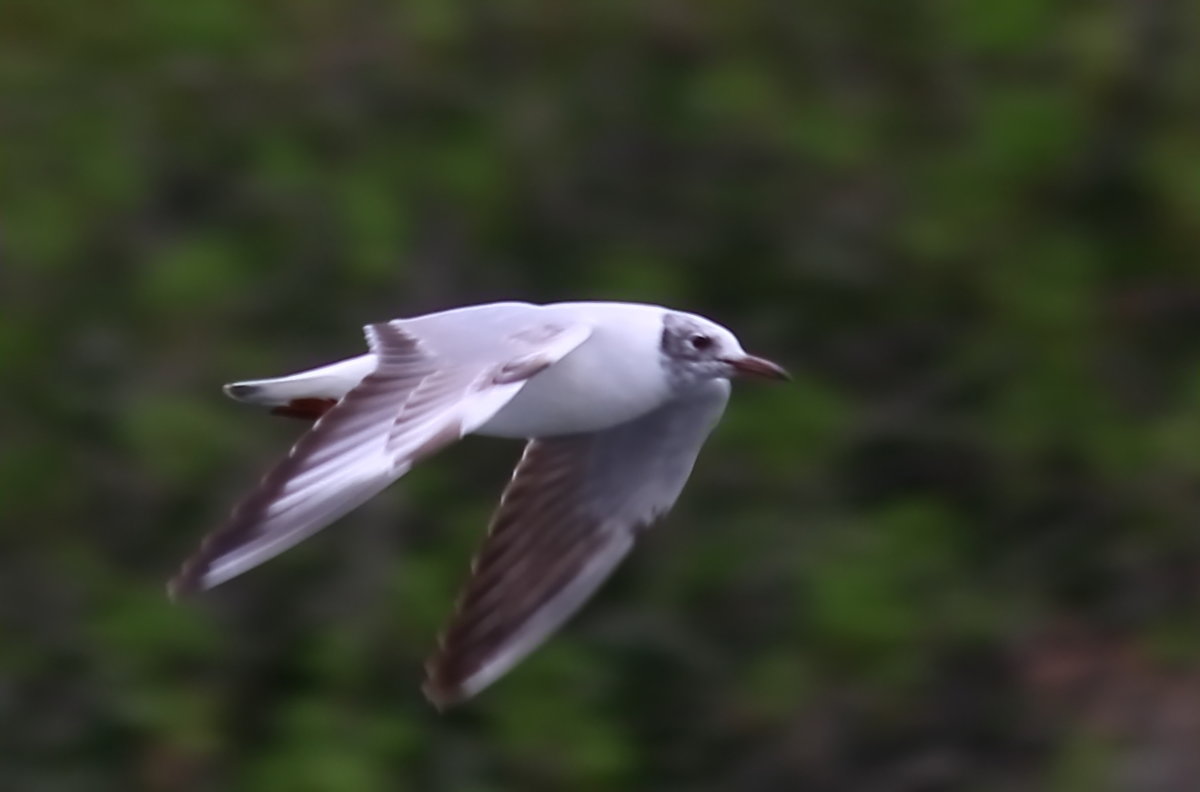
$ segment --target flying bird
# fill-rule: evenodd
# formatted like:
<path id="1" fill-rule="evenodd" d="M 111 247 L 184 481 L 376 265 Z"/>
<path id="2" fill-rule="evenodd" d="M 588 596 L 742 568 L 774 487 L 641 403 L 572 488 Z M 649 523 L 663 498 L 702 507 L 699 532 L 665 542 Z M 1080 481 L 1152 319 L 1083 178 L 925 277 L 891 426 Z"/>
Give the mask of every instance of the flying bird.
<path id="1" fill-rule="evenodd" d="M 458 606 L 427 667 L 426 694 L 439 708 L 471 697 L 514 666 L 579 609 L 630 550 L 639 532 L 665 513 L 678 498 L 703 443 L 725 410 L 732 376 L 787 379 L 782 367 L 746 353 L 731 331 L 701 316 L 652 305 L 612 302 L 582 302 L 541 305 L 503 301 L 365 326 L 368 354 L 287 376 L 228 384 L 224 391 L 236 400 L 272 408 L 272 412 L 316 421 L 287 454 L 235 508 L 227 522 L 208 536 L 168 585 L 173 598 L 216 586 L 276 556 L 364 503 L 434 452 L 469 434 L 526 439 L 525 450 L 500 500 Z"/>

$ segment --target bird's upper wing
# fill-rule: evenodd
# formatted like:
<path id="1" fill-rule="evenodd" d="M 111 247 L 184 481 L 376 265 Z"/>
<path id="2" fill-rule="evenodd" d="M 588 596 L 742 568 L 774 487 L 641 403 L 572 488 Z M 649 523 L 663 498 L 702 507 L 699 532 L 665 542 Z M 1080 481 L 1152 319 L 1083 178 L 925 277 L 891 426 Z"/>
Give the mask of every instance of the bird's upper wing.
<path id="1" fill-rule="evenodd" d="M 716 380 L 629 423 L 600 432 L 530 440 L 504 494 L 457 610 L 427 668 L 426 694 L 441 707 L 475 694 L 532 651 L 584 603 L 630 549 L 639 530 L 669 509 L 680 494 L 702 445 L 723 412 L 729 393 L 729 381 Z"/>
<path id="2" fill-rule="evenodd" d="M 228 522 L 208 536 L 168 586 L 172 596 L 215 586 L 277 555 L 363 503 L 406 472 L 418 460 L 479 427 L 509 401 L 532 375 L 569 353 L 591 334 L 588 325 L 543 320 L 533 305 L 501 304 L 478 309 L 467 323 L 447 313 L 365 327 L 368 343 L 377 360 L 376 369 L 329 410 L 235 508 Z"/>

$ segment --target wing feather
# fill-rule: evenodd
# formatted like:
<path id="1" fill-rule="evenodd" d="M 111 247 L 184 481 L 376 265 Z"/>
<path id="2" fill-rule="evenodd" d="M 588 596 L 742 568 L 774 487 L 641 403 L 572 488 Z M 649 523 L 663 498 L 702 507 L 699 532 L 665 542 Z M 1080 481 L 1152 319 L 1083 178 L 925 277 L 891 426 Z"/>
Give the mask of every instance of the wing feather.
<path id="1" fill-rule="evenodd" d="M 281 553 L 368 500 L 406 472 L 414 462 L 479 427 L 517 393 L 527 380 L 491 384 L 493 370 L 536 351 L 561 357 L 587 338 L 590 330 L 586 325 L 566 325 L 535 344 L 518 336 L 530 327 L 534 307 L 512 304 L 496 307 L 484 317 L 499 328 L 507 317 L 509 333 L 491 333 L 474 348 L 444 343 L 450 331 L 428 317 L 375 324 L 364 329 L 377 367 L 324 414 L 236 508 L 225 525 L 210 534 L 168 585 L 172 597 L 213 587 Z"/>
<path id="2" fill-rule="evenodd" d="M 426 694 L 441 707 L 475 694 L 521 660 L 573 614 L 602 583 L 631 548 L 638 532 L 671 507 L 682 489 L 702 445 L 725 408 L 730 384 L 718 380 L 627 424 L 603 432 L 530 440 L 501 500 L 457 608 L 427 668 Z"/>

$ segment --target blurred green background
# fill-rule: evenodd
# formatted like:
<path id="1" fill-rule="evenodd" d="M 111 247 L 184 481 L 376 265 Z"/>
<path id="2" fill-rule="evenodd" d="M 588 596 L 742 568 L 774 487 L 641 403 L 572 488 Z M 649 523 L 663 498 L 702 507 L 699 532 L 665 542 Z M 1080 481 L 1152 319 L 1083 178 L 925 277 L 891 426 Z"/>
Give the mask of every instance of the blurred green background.
<path id="1" fill-rule="evenodd" d="M 1200 779 L 1200 6 L 1180 0 L 929 2 L 718 0 L 271 1 L 5 0 L 0 15 L 0 782 L 2 790 L 453 790 L 827 791 L 1006 790 L 1192 792 Z M 341 524 L 252 574 L 181 607 L 167 603 L 162 585 L 181 559 L 302 428 L 227 401 L 218 386 L 232 379 L 279 374 L 359 353 L 362 323 L 496 299 L 635 299 L 703 312 L 735 329 L 749 349 L 783 361 L 799 376 L 789 388 L 739 388 L 678 507 L 577 620 L 478 700 L 440 716 L 419 695 L 421 668 L 520 446 L 478 438 L 448 451 Z"/>

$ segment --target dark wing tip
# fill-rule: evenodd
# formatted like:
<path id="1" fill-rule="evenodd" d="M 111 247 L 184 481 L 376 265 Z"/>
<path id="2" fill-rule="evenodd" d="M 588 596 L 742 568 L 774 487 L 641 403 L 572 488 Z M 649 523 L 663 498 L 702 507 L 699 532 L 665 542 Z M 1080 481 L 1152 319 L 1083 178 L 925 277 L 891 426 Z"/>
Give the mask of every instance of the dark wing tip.
<path id="1" fill-rule="evenodd" d="M 439 638 L 437 647 L 425 664 L 425 680 L 422 686 L 422 691 L 431 704 L 441 712 L 471 699 L 477 690 L 472 690 L 469 685 L 480 664 L 478 657 L 473 660 L 470 655 L 461 651 L 454 646 L 453 629 L 449 629 Z"/>
<path id="2" fill-rule="evenodd" d="M 199 559 L 193 558 L 186 562 L 177 574 L 169 580 L 166 587 L 167 595 L 172 602 L 178 602 L 199 592 L 203 589 L 201 582 L 205 574 L 207 565 L 199 563 Z"/>
<path id="3" fill-rule="evenodd" d="M 435 670 L 431 670 L 428 674 L 426 682 L 422 685 L 422 691 L 426 698 L 439 712 L 443 712 L 465 700 L 468 696 L 464 695 L 462 687 L 457 684 L 441 678 Z"/>

